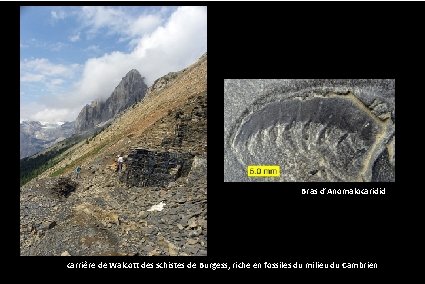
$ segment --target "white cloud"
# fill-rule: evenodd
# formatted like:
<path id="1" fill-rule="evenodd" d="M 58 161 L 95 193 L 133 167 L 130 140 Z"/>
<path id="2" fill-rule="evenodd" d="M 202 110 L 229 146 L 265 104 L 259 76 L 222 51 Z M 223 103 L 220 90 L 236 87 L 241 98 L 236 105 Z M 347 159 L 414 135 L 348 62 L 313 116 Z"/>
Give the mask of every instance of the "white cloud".
<path id="1" fill-rule="evenodd" d="M 40 74 L 25 74 L 20 76 L 22 77 L 20 78 L 21 82 L 36 82 L 43 81 L 45 77 L 44 75 Z"/>
<path id="2" fill-rule="evenodd" d="M 42 121 L 51 123 L 55 123 L 59 121 L 71 121 L 75 119 L 79 112 L 66 106 L 46 106 L 45 104 L 36 102 L 31 102 L 27 104 L 21 104 L 20 113 L 20 122 L 29 120 L 32 121 Z"/>
<path id="3" fill-rule="evenodd" d="M 45 49 L 51 51 L 61 51 L 64 47 L 68 46 L 68 44 L 61 42 L 54 42 L 56 43 L 41 41 L 34 38 L 32 38 L 25 43 L 20 43 L 20 47 L 23 48 L 29 48 L 27 47 L 36 48 L 40 48 Z"/>
<path id="4" fill-rule="evenodd" d="M 81 79 L 77 85 L 77 89 L 74 93 L 80 97 L 80 103 L 84 104 L 96 99 L 105 99 L 110 96 L 113 90 L 128 71 L 129 71 L 136 66 L 129 55 L 121 52 L 114 52 L 101 57 L 89 59 L 85 64 Z M 77 99 L 75 96 L 73 99 Z"/>
<path id="5" fill-rule="evenodd" d="M 88 29 L 88 33 L 92 35 L 96 34 L 99 30 L 104 29 L 113 34 L 119 34 L 126 37 L 122 39 L 128 40 L 135 37 L 141 36 L 152 31 L 165 21 L 162 15 L 164 13 L 160 10 L 154 13 L 146 13 L 138 16 L 132 15 L 126 10 L 122 8 L 110 7 L 96 7 L 90 6 L 88 7 L 83 7 L 81 11 L 80 18 L 84 27 Z"/>
<path id="6" fill-rule="evenodd" d="M 88 52 L 93 52 L 97 53 L 101 51 L 101 47 L 100 49 L 99 45 L 91 45 L 86 48 L 84 50 Z"/>
<path id="7" fill-rule="evenodd" d="M 63 84 L 74 79 L 79 71 L 80 66 L 77 64 L 63 65 L 65 64 L 55 64 L 45 58 L 30 59 L 32 60 L 24 59 L 20 64 L 21 97 L 24 95 L 24 91 L 30 90 L 26 96 L 39 98 L 38 101 L 38 105 L 29 108 L 25 108 L 25 111 L 20 113 L 25 113 L 33 118 L 36 113 L 46 107 L 53 109 L 57 107 L 62 108 L 66 108 L 66 106 L 60 103 L 57 99 L 63 91 Z M 46 112 L 40 112 L 38 116 L 46 114 Z"/>
<path id="8" fill-rule="evenodd" d="M 170 71 L 176 71 L 185 67 L 194 61 L 207 50 L 207 11 L 206 7 L 179 7 L 171 16 L 166 25 L 158 28 L 148 36 L 142 38 L 132 53 L 132 56 L 140 60 L 140 71 L 145 73 L 149 83 L 152 83 L 154 80 Z"/>
<path id="9" fill-rule="evenodd" d="M 51 17 L 55 20 L 61 20 L 65 18 L 65 16 L 66 16 L 64 11 L 60 10 L 56 11 L 51 11 Z"/>
<path id="10" fill-rule="evenodd" d="M 80 101 L 84 104 L 96 99 L 107 99 L 125 74 L 132 69 L 137 69 L 146 79 L 148 85 L 152 84 L 154 80 L 172 71 L 177 71 L 191 64 L 205 52 L 207 47 L 207 12 L 206 7 L 181 7 L 176 10 L 165 24 L 159 27 L 149 35 L 140 39 L 135 49 L 131 53 L 114 52 L 95 58 L 91 58 L 85 63 L 82 75 L 82 79 L 78 82 L 73 98 L 74 101 Z"/>
<path id="11" fill-rule="evenodd" d="M 52 79 L 50 82 L 51 85 L 55 86 L 60 85 L 64 83 L 64 80 L 62 79 Z"/>
<path id="12" fill-rule="evenodd" d="M 46 59 L 24 60 L 21 64 L 21 80 L 41 79 L 35 76 L 44 76 L 50 86 L 63 85 L 63 80 L 67 80 L 81 70 L 81 77 L 69 91 L 55 94 L 39 101 L 39 105 L 28 108 L 21 109 L 21 118 L 25 118 L 24 113 L 30 119 L 34 119 L 53 122 L 58 121 L 74 120 L 83 106 L 95 99 L 105 99 L 109 97 L 122 78 L 132 69 L 137 69 L 146 80 L 147 85 L 151 85 L 153 81 L 169 72 L 181 70 L 192 63 L 207 51 L 207 7 L 178 7 L 166 21 L 160 17 L 160 13 L 151 17 L 144 15 L 138 17 L 126 15 L 123 10 L 113 8 L 95 7 L 87 7 L 82 9 L 92 33 L 101 28 L 105 28 L 110 31 L 133 37 L 134 47 L 130 52 L 115 51 L 99 57 L 88 59 L 83 66 L 55 64 Z M 86 50 L 98 51 L 99 46 L 93 45 L 86 48 Z M 136 20 L 132 23 L 129 19 Z"/>
<path id="13" fill-rule="evenodd" d="M 134 36 L 141 35 L 148 33 L 152 31 L 161 24 L 162 20 L 160 16 L 158 15 L 148 15 L 144 16 L 141 16 L 136 19 L 130 24 L 129 23 L 129 28 L 128 32 L 132 35 Z"/>
<path id="14" fill-rule="evenodd" d="M 90 29 L 90 32 L 95 33 L 100 29 L 106 27 L 115 31 L 115 30 L 120 29 L 125 21 L 125 14 L 120 10 L 116 8 L 108 7 L 96 7 L 90 6 L 88 7 L 82 7 L 81 13 L 81 17 L 84 25 Z"/>
<path id="15" fill-rule="evenodd" d="M 80 32 L 77 33 L 72 35 L 70 35 L 68 39 L 72 42 L 76 42 L 80 40 Z"/>
<path id="16" fill-rule="evenodd" d="M 47 44 L 47 48 L 52 51 L 61 51 L 65 46 L 66 48 L 67 44 L 60 42 L 55 42 L 57 43 L 53 43 Z"/>
<path id="17" fill-rule="evenodd" d="M 60 109 L 59 108 L 53 109 L 45 108 L 37 112 L 32 116 L 33 120 L 39 121 L 43 121 L 53 123 L 67 118 L 69 113 L 69 109 L 64 108 Z"/>
<path id="18" fill-rule="evenodd" d="M 65 65 L 61 64 L 55 64 L 51 62 L 45 58 L 30 59 L 32 60 L 25 59 L 20 63 L 21 75 L 21 79 L 26 76 L 32 77 L 41 76 L 45 77 L 60 76 L 71 76 L 74 72 L 77 67 L 78 69 L 78 64 Z"/>

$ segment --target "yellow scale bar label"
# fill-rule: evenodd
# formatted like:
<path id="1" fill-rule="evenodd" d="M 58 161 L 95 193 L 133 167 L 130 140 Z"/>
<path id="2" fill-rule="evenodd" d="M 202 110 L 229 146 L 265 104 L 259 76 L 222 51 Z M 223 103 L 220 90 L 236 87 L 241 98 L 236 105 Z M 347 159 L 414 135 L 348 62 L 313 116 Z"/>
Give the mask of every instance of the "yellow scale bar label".
<path id="1" fill-rule="evenodd" d="M 248 177 L 279 177 L 280 175 L 280 166 L 278 165 L 252 165 L 247 167 L 247 171 Z"/>

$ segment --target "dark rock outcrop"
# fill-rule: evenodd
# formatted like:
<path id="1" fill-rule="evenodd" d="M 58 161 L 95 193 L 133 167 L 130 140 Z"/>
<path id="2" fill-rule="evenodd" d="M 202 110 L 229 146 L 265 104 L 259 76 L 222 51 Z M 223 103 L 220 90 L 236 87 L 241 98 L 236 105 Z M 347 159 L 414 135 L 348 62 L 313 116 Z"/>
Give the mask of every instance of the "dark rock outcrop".
<path id="1" fill-rule="evenodd" d="M 68 197 L 76 188 L 78 184 L 69 177 L 62 177 L 58 179 L 58 180 L 53 186 L 51 189 L 51 193 L 56 196 L 60 198 L 63 197 Z"/>
<path id="2" fill-rule="evenodd" d="M 165 186 L 183 176 L 187 176 L 192 165 L 193 155 L 189 153 L 183 153 L 163 151 L 156 151 L 139 148 L 136 148 L 128 155 L 127 168 L 121 180 L 132 186 Z"/>
<path id="3" fill-rule="evenodd" d="M 78 116 L 75 123 L 75 132 L 80 133 L 89 130 L 102 123 L 114 117 L 119 113 L 141 100 L 145 95 L 148 86 L 145 84 L 144 79 L 137 70 L 134 69 L 129 71 L 106 101 L 93 101 L 90 105 L 86 105 L 81 111 Z"/>

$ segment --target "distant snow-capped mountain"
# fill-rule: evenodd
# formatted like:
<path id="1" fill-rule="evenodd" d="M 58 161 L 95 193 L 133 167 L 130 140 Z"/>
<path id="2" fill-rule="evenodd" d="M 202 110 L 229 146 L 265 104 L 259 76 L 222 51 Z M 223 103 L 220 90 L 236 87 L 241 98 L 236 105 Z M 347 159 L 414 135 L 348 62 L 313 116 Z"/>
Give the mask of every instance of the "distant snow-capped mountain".
<path id="1" fill-rule="evenodd" d="M 59 142 L 71 136 L 74 132 L 74 122 L 61 122 L 53 123 L 34 121 L 22 121 L 20 124 L 20 157 L 21 159 L 32 155 L 49 147 L 55 143 Z"/>

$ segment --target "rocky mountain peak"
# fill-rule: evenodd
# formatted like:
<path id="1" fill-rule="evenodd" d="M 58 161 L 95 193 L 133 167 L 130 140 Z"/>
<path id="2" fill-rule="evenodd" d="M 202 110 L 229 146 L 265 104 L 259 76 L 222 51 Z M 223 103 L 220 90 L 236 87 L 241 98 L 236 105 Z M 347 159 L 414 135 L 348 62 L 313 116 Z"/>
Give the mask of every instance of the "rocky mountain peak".
<path id="1" fill-rule="evenodd" d="M 90 107 L 96 107 L 99 103 L 99 101 L 97 100 L 95 100 L 90 103 Z"/>
<path id="2" fill-rule="evenodd" d="M 86 105 L 81 111 L 78 116 L 75 123 L 75 132 L 80 133 L 89 130 L 106 121 L 114 117 L 119 113 L 141 100 L 144 96 L 147 90 L 147 86 L 144 81 L 144 79 L 136 69 L 132 69 L 123 77 L 121 81 L 106 101 L 95 100 L 90 105 Z"/>
<path id="3" fill-rule="evenodd" d="M 170 84 L 180 73 L 181 72 L 169 72 L 169 73 L 158 79 L 154 81 L 154 82 L 151 87 L 149 87 L 147 94 L 148 92 L 148 94 L 154 91 L 158 91 L 164 88 Z"/>
<path id="4" fill-rule="evenodd" d="M 125 77 L 132 76 L 138 76 L 142 77 L 141 76 L 138 70 L 134 69 L 131 69 L 126 75 Z"/>

